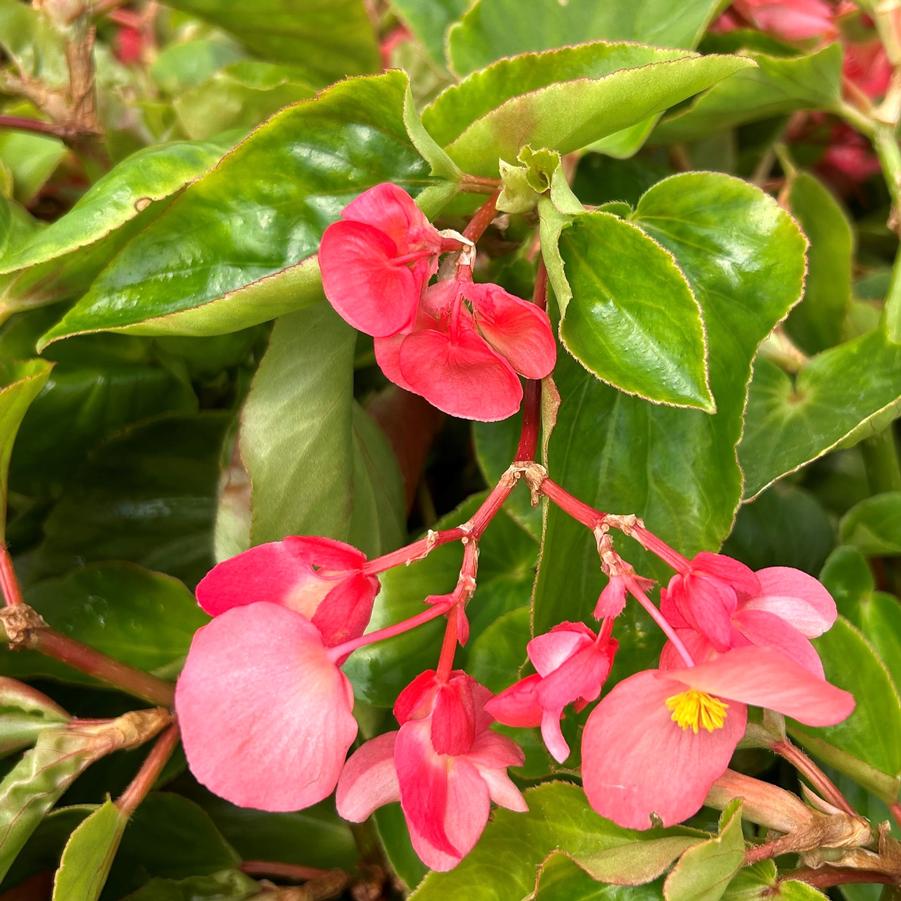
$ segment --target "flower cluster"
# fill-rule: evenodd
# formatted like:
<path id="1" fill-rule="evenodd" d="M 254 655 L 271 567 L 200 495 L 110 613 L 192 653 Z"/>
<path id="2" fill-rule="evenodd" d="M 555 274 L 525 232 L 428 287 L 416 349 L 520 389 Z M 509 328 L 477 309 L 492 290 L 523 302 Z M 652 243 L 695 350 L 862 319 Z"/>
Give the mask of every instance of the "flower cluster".
<path id="1" fill-rule="evenodd" d="M 547 314 L 540 308 L 509 293 L 498 285 L 472 282 L 473 246 L 461 235 L 439 232 L 425 217 L 408 194 L 393 184 L 380 184 L 363 193 L 344 209 L 341 220 L 325 229 L 318 257 L 326 296 L 337 312 L 353 327 L 373 337 L 376 359 L 387 378 L 402 388 L 422 396 L 439 409 L 454 416 L 485 421 L 505 419 L 518 411 L 523 396 L 519 375 L 536 380 L 549 374 L 556 360 L 556 346 Z M 452 275 L 429 285 L 438 268 L 440 254 L 447 252 L 459 255 Z"/>

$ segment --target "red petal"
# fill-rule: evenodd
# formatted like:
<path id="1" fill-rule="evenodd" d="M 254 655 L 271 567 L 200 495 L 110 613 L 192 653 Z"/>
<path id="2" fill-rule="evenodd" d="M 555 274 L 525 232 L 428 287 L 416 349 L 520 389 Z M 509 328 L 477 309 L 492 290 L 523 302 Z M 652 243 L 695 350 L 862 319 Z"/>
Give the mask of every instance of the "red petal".
<path id="1" fill-rule="evenodd" d="M 319 605 L 312 619 L 313 624 L 319 629 L 327 646 L 333 646 L 362 635 L 369 623 L 374 600 L 379 588 L 379 583 L 376 578 L 358 573 L 343 581 L 330 591 Z"/>
<path id="2" fill-rule="evenodd" d="M 403 255 L 411 251 L 413 245 L 434 244 L 436 253 L 440 247 L 441 237 L 409 195 L 403 189 L 391 183 L 382 183 L 364 192 L 344 208 L 341 215 L 342 220 L 368 224 L 387 234 Z"/>
<path id="3" fill-rule="evenodd" d="M 412 719 L 421 719 L 427 716 L 431 712 L 438 687 L 435 670 L 428 670 L 421 673 L 401 691 L 394 704 L 393 713 L 400 726 Z"/>
<path id="4" fill-rule="evenodd" d="M 415 315 L 421 293 L 428 276 L 428 270 L 418 266 L 415 272 L 406 265 L 392 263 L 393 259 L 401 255 L 394 243 L 381 231 L 371 226 L 356 222 L 339 221 L 329 226 L 324 233 L 319 250 L 319 261 L 324 292 L 330 303 L 342 318 L 356 329 L 372 336 L 381 337 L 395 334 L 410 325 Z"/>
<path id="5" fill-rule="evenodd" d="M 711 784 L 725 771 L 733 752 L 745 729 L 746 711 L 743 704 L 730 704 L 723 727 L 712 732 L 682 729 L 672 719 L 665 700 L 685 690 L 683 685 L 654 671 L 643 671 L 617 684 L 600 702 L 588 718 L 582 737 L 582 768 L 584 789 L 591 805 L 597 812 L 624 827 L 646 829 L 654 825 L 651 814 L 656 814 L 666 827 L 678 823 L 700 810 Z"/>
<path id="6" fill-rule="evenodd" d="M 327 656 L 318 631 L 304 617 L 275 604 L 257 603 L 225 611 L 196 633 L 176 688 L 176 709 L 186 755 L 193 775 L 208 789 L 237 805 L 272 811 L 291 811 L 305 808 L 327 797 L 335 788 L 348 748 L 358 733 L 351 710 L 353 700 L 349 682 Z"/>
<path id="7" fill-rule="evenodd" d="M 692 571 L 706 573 L 728 583 L 739 595 L 756 596 L 760 591 L 760 584 L 756 574 L 749 567 L 737 560 L 726 555 L 702 551 L 697 554 L 691 562 Z"/>
<path id="8" fill-rule="evenodd" d="M 336 801 L 338 813 L 342 818 L 354 822 L 361 822 L 368 818 L 374 810 L 386 804 L 400 800 L 400 791 L 394 761 L 394 751 L 397 732 L 393 731 L 381 735 L 365 743 L 349 758 L 342 771 L 337 788 Z"/>
<path id="9" fill-rule="evenodd" d="M 541 676 L 536 674 L 527 677 L 513 684 L 490 700 L 486 705 L 486 709 L 499 723 L 516 727 L 534 727 L 540 724 L 544 710 L 538 700 L 536 689 L 541 681 Z"/>
<path id="10" fill-rule="evenodd" d="M 556 360 L 556 344 L 550 322 L 546 313 L 534 304 L 521 299 L 492 284 L 473 284 L 467 288 L 465 295 L 473 302 L 475 322 L 479 330 L 493 347 L 506 358 L 515 370 L 528 378 L 537 379 L 545 377 L 553 370 Z"/>

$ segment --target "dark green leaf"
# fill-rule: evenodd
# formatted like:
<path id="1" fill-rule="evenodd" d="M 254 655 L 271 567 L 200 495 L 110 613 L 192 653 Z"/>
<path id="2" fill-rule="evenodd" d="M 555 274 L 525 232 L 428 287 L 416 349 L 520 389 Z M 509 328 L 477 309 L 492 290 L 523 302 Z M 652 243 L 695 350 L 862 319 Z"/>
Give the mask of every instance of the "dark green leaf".
<path id="1" fill-rule="evenodd" d="M 892 556 L 901 554 L 901 491 L 877 494 L 857 504 L 843 516 L 840 525 L 840 534 L 843 542 L 855 546 L 868 556 Z"/>
<path id="2" fill-rule="evenodd" d="M 804 299 L 792 311 L 786 323 L 787 332 L 803 350 L 809 353 L 816 353 L 836 344 L 841 340 L 844 320 L 850 307 L 851 297 L 852 260 L 854 252 L 854 237 L 851 225 L 844 211 L 829 189 L 812 175 L 801 171 L 789 179 L 788 205 L 810 241 L 807 278 Z"/>
<path id="3" fill-rule="evenodd" d="M 560 336 L 568 350 L 595 376 L 623 391 L 663 404 L 693 407 L 714 413 L 714 404 L 707 381 L 705 334 L 698 303 L 690 286 L 671 255 L 636 226 L 611 214 L 598 212 L 575 217 L 571 226 L 562 232 L 558 246 L 571 292 L 560 326 Z"/>
<path id="4" fill-rule="evenodd" d="M 639 203 L 634 220 L 674 255 L 701 305 L 708 333 L 710 382 L 718 412 L 712 416 L 699 411 L 668 409 L 626 396 L 601 383 L 563 356 L 553 374 L 563 400 L 548 451 L 548 466 L 556 481 L 585 501 L 602 510 L 641 515 L 652 529 L 684 553 L 717 548 L 730 530 L 741 495 L 741 478 L 734 451 L 741 432 L 750 364 L 758 344 L 801 295 L 804 241 L 793 221 L 766 195 L 749 185 L 724 175 L 698 173 L 672 176 L 647 192 Z M 553 508 L 548 513 L 542 560 L 534 597 L 534 629 L 540 633 L 561 620 L 588 617 L 602 586 L 595 544 L 589 532 Z M 616 540 L 628 558 L 648 573 L 650 567 L 620 539 Z"/>
<path id="5" fill-rule="evenodd" d="M 713 0 L 689 0 L 676 6 L 666 0 L 638 0 L 632 3 L 599 3 L 594 0 L 568 0 L 564 5 L 557 0 L 532 0 L 526 16 L 516 0 L 478 0 L 470 8 L 459 24 L 453 27 L 448 37 L 450 56 L 455 71 L 462 76 L 504 57 L 524 52 L 548 49 L 593 40 L 631 40 L 656 46 L 694 48 L 719 5 Z"/>
<path id="6" fill-rule="evenodd" d="M 686 51 L 658 49 L 639 45 L 594 43 L 505 59 L 447 89 L 423 113 L 423 124 L 463 170 L 483 175 L 497 175 L 499 158 L 513 163 L 523 145 L 565 152 L 577 150 L 635 124 L 687 98 L 750 64 L 739 57 L 713 56 L 699 57 Z"/>
<path id="7" fill-rule="evenodd" d="M 126 901 L 248 901 L 261 898 L 261 886 L 239 870 L 224 870 L 210 875 L 190 877 L 178 880 L 156 878 L 151 880 L 136 892 L 128 895 Z"/>
<path id="8" fill-rule="evenodd" d="M 657 901 L 663 897 L 660 881 L 640 886 L 621 886 L 601 883 L 595 880 L 570 857 L 560 853 L 554 853 L 539 868 L 534 901 Z"/>
<path id="9" fill-rule="evenodd" d="M 348 75 L 372 72 L 378 68 L 378 51 L 374 32 L 364 3 L 360 0 L 259 0 L 251 4 L 238 0 L 172 0 L 171 5 L 210 21 L 234 35 L 249 50 L 265 59 L 302 66 L 318 84 L 327 84 Z"/>
<path id="10" fill-rule="evenodd" d="M 32 745 L 44 729 L 67 722 L 71 718 L 60 706 L 37 690 L 21 682 L 0 676 L 0 755 L 5 755 Z"/>
<path id="11" fill-rule="evenodd" d="M 177 579 L 127 563 L 100 563 L 73 570 L 65 576 L 38 582 L 26 590 L 26 599 L 53 628 L 122 662 L 165 678 L 177 675 L 195 631 L 208 621 L 191 594 Z M 94 681 L 49 657 L 32 652 L 21 651 L 0 657 L 0 672 L 20 677 L 49 676 L 69 682 L 96 685 Z"/>
<path id="12" fill-rule="evenodd" d="M 747 55 L 757 63 L 757 68 L 747 68 L 716 85 L 690 105 L 666 117 L 654 132 L 653 141 L 663 143 L 690 141 L 742 124 L 793 112 L 799 109 L 831 109 L 841 98 L 842 47 L 837 43 L 811 54 L 792 58 L 778 57 L 753 52 Z"/>
<path id="13" fill-rule="evenodd" d="M 804 365 L 793 379 L 768 360 L 758 359 L 750 391 L 745 432 L 738 452 L 745 477 L 745 497 L 750 499 L 779 478 L 798 469 L 844 442 L 865 436 L 871 423 L 884 426 L 885 417 L 894 415 L 901 392 L 901 347 L 889 343 L 882 332 L 877 330 L 819 354 Z"/>
<path id="14" fill-rule="evenodd" d="M 65 847 L 54 880 L 53 901 L 97 901 L 102 891 L 128 819 L 111 800 L 107 800 L 75 828 Z"/>
<path id="15" fill-rule="evenodd" d="M 218 166 L 188 187 L 178 199 L 118 255 L 88 292 L 44 338 L 44 343 L 83 332 L 112 331 L 159 335 L 174 334 L 207 335 L 239 330 L 311 304 L 321 297 L 315 253 L 322 232 L 356 194 L 379 182 L 392 181 L 414 190 L 427 182 L 425 164 L 411 143 L 403 120 L 408 78 L 394 70 L 384 75 L 342 82 L 309 101 L 292 106 L 275 115 L 220 161 Z"/>

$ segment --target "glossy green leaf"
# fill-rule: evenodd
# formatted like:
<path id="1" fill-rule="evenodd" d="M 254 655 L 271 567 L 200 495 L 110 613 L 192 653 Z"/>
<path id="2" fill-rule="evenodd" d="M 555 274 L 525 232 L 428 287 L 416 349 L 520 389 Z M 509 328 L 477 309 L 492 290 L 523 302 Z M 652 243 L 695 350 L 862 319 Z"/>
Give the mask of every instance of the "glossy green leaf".
<path id="1" fill-rule="evenodd" d="M 676 6 L 666 0 L 637 0 L 633 3 L 599 3 L 594 0 L 569 0 L 564 5 L 557 0 L 532 0 L 526 16 L 516 0 L 477 0 L 448 36 L 449 53 L 454 69 L 461 77 L 502 57 L 529 51 L 543 50 L 593 40 L 630 40 L 661 47 L 694 48 L 719 6 L 714 0 L 689 0 Z"/>
<path id="2" fill-rule="evenodd" d="M 536 551 L 536 540 L 502 511 L 492 522 L 480 543 L 480 561 L 477 590 L 468 607 L 471 630 L 470 644 L 458 654 L 459 666 L 466 665 L 469 649 L 475 646 L 479 635 L 502 615 L 528 603 Z M 443 621 L 435 621 L 398 637 L 359 649 L 343 668 L 354 684 L 356 696 L 376 706 L 391 707 L 401 689 L 421 671 L 436 666 L 443 630 Z M 457 582 L 461 560 L 460 545 L 452 544 L 436 548 L 426 559 L 387 572 L 380 577 L 381 591 L 376 601 L 371 628 L 378 628 L 422 612 L 424 597 L 450 592 Z M 433 526 L 436 530 L 452 527 L 467 520 L 485 496 L 481 494 L 469 499 Z M 509 672 L 509 681 L 515 681 L 515 672 Z"/>
<path id="3" fill-rule="evenodd" d="M 772 860 L 764 860 L 740 870 L 729 884 L 723 897 L 727 901 L 755 901 L 772 898 L 781 898 L 787 901 L 823 901 L 826 897 L 823 893 L 806 883 L 788 879 L 780 879 L 776 865 Z"/>
<path id="4" fill-rule="evenodd" d="M 316 93 L 300 72 L 291 66 L 266 63 L 255 60 L 242 60 L 224 68 L 200 85 L 179 93 L 174 99 L 173 105 L 185 133 L 194 140 L 209 137 L 230 129 L 249 130 L 283 107 L 311 96 Z"/>
<path id="5" fill-rule="evenodd" d="M 622 886 L 602 883 L 595 880 L 570 857 L 556 852 L 548 858 L 539 869 L 534 895 L 527 895 L 529 901 L 568 901 L 657 901 L 663 897 L 660 881 L 640 886 Z"/>
<path id="6" fill-rule="evenodd" d="M 172 6 L 203 18 L 231 33 L 249 50 L 264 59 L 289 63 L 303 67 L 318 84 L 327 84 L 345 76 L 375 71 L 380 63 L 375 35 L 364 3 L 360 0 L 263 0 L 250 4 L 240 0 L 173 0 Z"/>
<path id="7" fill-rule="evenodd" d="M 68 152 L 63 142 L 53 137 L 5 129 L 0 135 L 0 162 L 8 169 L 13 185 L 13 196 L 21 203 L 30 203 L 54 172 Z M 33 115 L 35 111 L 30 104 L 16 104 L 11 110 L 8 106 L 4 111 L 7 115 L 18 114 Z M 22 8 L 28 8 L 20 3 L 15 3 Z"/>
<path id="8" fill-rule="evenodd" d="M 666 143 L 692 141 L 741 124 L 793 112 L 800 109 L 830 109 L 840 101 L 842 53 L 840 44 L 834 44 L 808 55 L 796 57 L 778 57 L 752 52 L 747 56 L 758 64 L 742 70 L 716 85 L 688 106 L 664 118 L 653 134 L 654 143 Z"/>
<path id="9" fill-rule="evenodd" d="M 730 882 L 744 862 L 745 846 L 741 823 L 741 799 L 735 799 L 722 813 L 718 835 L 687 850 L 667 877 L 664 886 L 664 895 L 667 901 L 720 901 Z"/>
<path id="10" fill-rule="evenodd" d="M 94 450 L 44 522 L 44 540 L 31 561 L 31 578 L 45 578 L 87 561 L 125 560 L 177 576 L 192 587 L 212 565 L 212 536 L 222 443 L 229 416 L 212 412 L 190 417 L 173 416 L 129 428 Z"/>
<path id="11" fill-rule="evenodd" d="M 432 58 L 441 65 L 445 65 L 445 44 L 447 32 L 451 25 L 460 18 L 467 9 L 468 0 L 390 0 L 390 5 L 409 28 L 425 45 Z"/>
<path id="12" fill-rule="evenodd" d="M 196 876 L 178 880 L 157 878 L 151 880 L 138 890 L 128 896 L 128 901 L 248 901 L 261 898 L 261 885 L 239 870 L 224 870 L 217 873 L 203 876 Z"/>
<path id="13" fill-rule="evenodd" d="M 586 502 L 602 510 L 642 515 L 649 527 L 685 554 L 718 547 L 730 530 L 741 495 L 741 477 L 734 453 L 741 431 L 751 361 L 758 344 L 800 296 L 804 266 L 804 240 L 790 217 L 762 192 L 729 176 L 697 173 L 673 176 L 648 191 L 639 203 L 633 220 L 674 255 L 701 305 L 708 335 L 710 384 L 718 408 L 715 415 L 656 406 L 603 385 L 569 359 L 561 357 L 554 375 L 562 400 L 546 463 L 555 480 Z M 534 629 L 542 632 L 561 620 L 589 616 L 602 584 L 595 545 L 590 533 L 554 508 L 549 510 L 534 602 Z M 664 576 L 628 543 L 617 537 L 617 546 L 643 571 Z"/>
<path id="14" fill-rule="evenodd" d="M 463 170 L 482 175 L 497 175 L 499 158 L 513 162 L 524 145 L 568 153 L 634 125 L 701 91 L 751 63 L 738 57 L 716 56 L 699 57 L 686 51 L 658 49 L 639 45 L 595 43 L 504 59 L 448 88 L 423 111 L 423 123 Z"/>
<path id="15" fill-rule="evenodd" d="M 848 217 L 830 190 L 815 177 L 804 171 L 791 176 L 789 183 L 788 204 L 809 239 L 808 270 L 804 299 L 792 311 L 785 326 L 790 336 L 807 353 L 816 353 L 839 343 L 842 337 L 844 320 L 850 308 L 851 296 L 852 260 L 854 253 L 854 235 Z"/>
<path id="16" fill-rule="evenodd" d="M 27 747 L 34 743 L 44 729 L 68 722 L 70 718 L 69 714 L 48 697 L 30 686 L 13 679 L 0 677 L 0 755 L 5 755 Z"/>
<path id="17" fill-rule="evenodd" d="M 243 412 L 240 439 L 241 454 L 251 479 L 252 515 L 250 542 L 256 544 L 294 534 L 325 535 L 356 544 L 372 555 L 401 544 L 404 534 L 403 490 L 399 468 L 382 432 L 353 401 L 353 360 L 355 334 L 323 299 L 317 306 L 277 320 L 268 349 L 257 372 Z"/>
<path id="18" fill-rule="evenodd" d="M 80 901 L 97 901 L 103 889 L 123 832 L 127 823 L 127 818 L 112 801 L 107 800 L 74 830 L 63 852 L 58 869 L 54 878 L 53 901 L 71 901 L 76 898 Z"/>
<path id="19" fill-rule="evenodd" d="M 856 708 L 847 720 L 835 726 L 814 730 L 793 723 L 790 728 L 792 733 L 812 753 L 842 772 L 846 773 L 889 803 L 894 802 L 901 787 L 901 699 L 889 673 L 873 647 L 851 623 L 841 616 L 832 629 L 813 641 L 823 661 L 827 679 L 855 695 Z"/>
<path id="20" fill-rule="evenodd" d="M 901 492 L 894 491 L 875 495 L 862 501 L 856 505 L 843 516 L 840 525 L 840 534 L 842 542 L 859 548 L 866 556 L 895 556 L 901 554 Z"/>
<path id="21" fill-rule="evenodd" d="M 203 177 L 191 184 L 178 199 L 116 257 L 87 293 L 43 339 L 44 343 L 83 332 L 110 331 L 158 335 L 175 334 L 208 335 L 235 331 L 317 302 L 321 296 L 315 252 L 323 229 L 356 194 L 380 182 L 392 181 L 414 191 L 427 183 L 426 166 L 409 139 L 403 118 L 407 83 L 404 73 L 393 71 L 380 76 L 345 81 L 272 117 Z"/>
<path id="22" fill-rule="evenodd" d="M 54 629 L 127 664 L 163 677 L 172 677 L 177 674 L 195 631 L 209 620 L 185 586 L 177 579 L 130 564 L 109 562 L 86 565 L 61 577 L 38 582 L 26 590 L 26 599 Z M 32 652 L 21 651 L 0 657 L 0 672 L 19 677 L 49 676 L 69 682 L 97 685 L 93 680 L 51 658 Z"/>
<path id="23" fill-rule="evenodd" d="M 501 877 L 506 899 L 526 898 L 534 888 L 538 869 L 551 852 L 560 851 L 572 856 L 589 874 L 596 865 L 604 881 L 631 884 L 652 880 L 661 874 L 677 856 L 699 840 L 689 832 L 681 829 L 636 831 L 621 828 L 594 813 L 580 787 L 568 783 L 550 782 L 525 791 L 529 813 L 519 814 L 497 809 L 476 847 L 455 869 L 447 873 L 430 873 L 410 897 L 419 901 L 452 898 L 483 897 L 484 886 L 494 886 Z M 622 869 L 617 869 L 616 861 L 622 861 Z"/>
<path id="24" fill-rule="evenodd" d="M 882 332 L 877 330 L 823 352 L 807 362 L 793 378 L 766 359 L 757 360 L 749 396 L 745 430 L 739 449 L 739 456 L 745 476 L 745 498 L 750 499 L 779 478 L 798 469 L 850 439 L 865 436 L 870 423 L 884 424 L 885 417 L 898 409 L 901 392 L 901 348 L 888 342 Z"/>
<path id="25" fill-rule="evenodd" d="M 8 487 L 8 474 L 11 455 L 17 432 L 29 406 L 45 385 L 52 369 L 52 365 L 42 360 L 32 360 L 24 362 L 0 362 L 0 542 L 5 539 L 6 506 Z"/>
<path id="26" fill-rule="evenodd" d="M 598 212 L 576 217 L 560 236 L 559 249 L 572 296 L 566 306 L 560 326 L 561 339 L 569 351 L 595 376 L 621 390 L 658 403 L 699 408 L 712 413 L 715 409 L 707 379 L 705 333 L 698 302 L 672 255 L 635 225 L 610 214 Z"/>

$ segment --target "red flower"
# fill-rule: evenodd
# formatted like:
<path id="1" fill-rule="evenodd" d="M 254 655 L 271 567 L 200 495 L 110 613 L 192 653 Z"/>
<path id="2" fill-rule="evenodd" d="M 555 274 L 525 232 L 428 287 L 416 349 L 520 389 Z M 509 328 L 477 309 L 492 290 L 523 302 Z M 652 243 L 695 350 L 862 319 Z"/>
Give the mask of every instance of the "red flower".
<path id="1" fill-rule="evenodd" d="M 486 825 L 491 801 L 512 810 L 526 811 L 524 798 L 506 774 L 507 767 L 522 765 L 524 756 L 513 740 L 490 731 L 492 720 L 484 708 L 490 692 L 462 671 L 454 671 L 447 682 L 439 682 L 434 671 L 423 672 L 399 695 L 394 710 L 401 729 L 380 736 L 364 744 L 350 757 L 338 782 L 337 805 L 340 816 L 361 823 L 379 806 L 400 800 L 415 851 L 428 867 L 442 872 L 451 869 L 472 849 Z"/>

